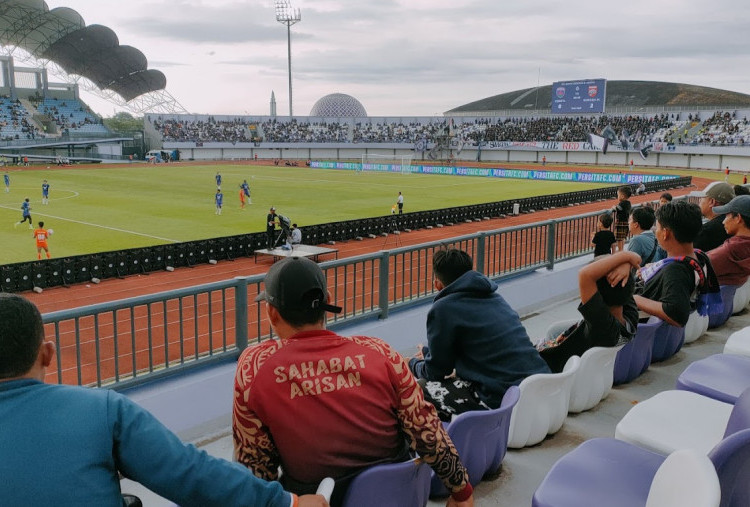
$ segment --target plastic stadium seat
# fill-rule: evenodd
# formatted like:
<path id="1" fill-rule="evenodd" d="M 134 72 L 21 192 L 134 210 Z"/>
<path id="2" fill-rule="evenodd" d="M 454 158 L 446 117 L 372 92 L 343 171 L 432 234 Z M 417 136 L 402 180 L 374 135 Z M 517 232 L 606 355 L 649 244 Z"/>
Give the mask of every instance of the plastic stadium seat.
<path id="1" fill-rule="evenodd" d="M 666 455 L 678 449 L 689 448 L 707 454 L 720 440 L 737 431 L 750 428 L 750 389 L 746 389 L 734 405 L 722 402 L 691 392 L 679 390 L 664 391 L 634 406 L 616 426 L 615 437 L 661 454 Z"/>
<path id="2" fill-rule="evenodd" d="M 719 313 L 710 315 L 709 320 L 709 328 L 713 328 L 718 327 L 724 324 L 732 314 L 733 310 L 733 302 L 738 286 L 730 285 L 723 285 L 720 287 L 723 306 L 723 311 Z"/>
<path id="3" fill-rule="evenodd" d="M 472 486 L 476 486 L 486 474 L 495 474 L 499 469 L 507 449 L 511 413 L 520 398 L 520 388 L 512 385 L 505 393 L 500 407 L 493 410 L 464 412 L 455 417 L 447 426 L 447 431 L 457 450 L 462 462 L 467 469 Z M 433 471 L 431 483 L 431 496 L 447 496 L 448 492 L 437 475 Z"/>
<path id="4" fill-rule="evenodd" d="M 684 331 L 685 334 L 684 343 L 691 343 L 695 341 L 703 335 L 708 330 L 709 320 L 709 316 L 702 316 L 697 313 L 697 311 L 693 311 L 690 315 Z"/>
<path id="5" fill-rule="evenodd" d="M 557 432 L 561 427 L 567 415 L 570 402 L 570 397 L 575 375 L 580 365 L 580 357 L 572 356 L 567 362 L 562 372 L 555 374 L 534 374 L 524 379 L 520 385 L 520 400 L 512 412 L 508 448 L 521 448 L 539 443 L 549 434 Z"/>
<path id="6" fill-rule="evenodd" d="M 735 332 L 730 335 L 725 345 L 723 352 L 726 354 L 730 354 L 750 356 L 750 326 Z"/>
<path id="7" fill-rule="evenodd" d="M 745 389 L 750 388 L 750 357 L 745 357 L 729 354 L 716 354 L 693 362 L 686 368 L 678 378 L 676 384 L 677 389 L 689 391 L 727 403 L 734 404 Z"/>
<path id="8" fill-rule="evenodd" d="M 617 353 L 614 366 L 613 384 L 617 385 L 629 382 L 635 379 L 648 369 L 652 358 L 654 336 L 656 331 L 661 325 L 662 321 L 652 317 L 648 322 L 638 324 L 636 333 L 632 340 L 629 342 Z"/>
<path id="9" fill-rule="evenodd" d="M 750 279 L 742 285 L 737 289 L 733 303 L 733 314 L 739 313 L 745 309 L 750 302 Z"/>
<path id="10" fill-rule="evenodd" d="M 377 465 L 369 468 L 360 473 L 351 482 L 341 504 L 345 507 L 380 507 L 384 506 L 403 507 L 424 507 L 428 502 L 430 490 L 430 467 L 417 458 L 409 461 L 398 463 Z"/>
<path id="11" fill-rule="evenodd" d="M 652 352 L 651 363 L 660 362 L 669 359 L 679 351 L 684 343 L 685 335 L 685 328 L 673 326 L 663 321 L 661 325 L 657 329 L 654 335 L 654 342 Z"/>
<path id="12" fill-rule="evenodd" d="M 600 438 L 586 441 L 556 462 L 534 494 L 532 502 L 533 507 L 686 507 L 719 507 L 721 498 L 721 484 L 715 463 L 707 456 L 688 449 L 677 451 L 666 457 L 624 442 L 612 439 Z M 742 445 L 739 450 L 731 452 L 732 458 L 741 453 Z M 744 445 L 750 447 L 750 435 Z"/>
<path id="13" fill-rule="evenodd" d="M 595 406 L 609 394 L 613 384 L 614 366 L 617 354 L 625 345 L 617 347 L 593 347 L 587 350 L 581 357 L 581 364 L 575 375 L 570 397 L 569 412 L 578 413 L 591 409 Z"/>

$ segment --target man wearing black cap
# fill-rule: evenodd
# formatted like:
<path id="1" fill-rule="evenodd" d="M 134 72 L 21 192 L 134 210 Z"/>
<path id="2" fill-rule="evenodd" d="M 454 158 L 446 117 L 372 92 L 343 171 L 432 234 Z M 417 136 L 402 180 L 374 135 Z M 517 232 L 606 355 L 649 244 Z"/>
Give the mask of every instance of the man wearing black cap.
<path id="1" fill-rule="evenodd" d="M 690 193 L 694 196 L 700 197 L 699 205 L 702 214 L 708 221 L 702 227 L 698 235 L 693 242 L 694 247 L 706 252 L 718 247 L 729 237 L 723 225 L 724 215 L 718 215 L 713 211 L 714 207 L 725 205 L 735 197 L 733 187 L 727 183 L 721 182 L 712 182 L 703 191 Z"/>
<path id="2" fill-rule="evenodd" d="M 274 248 L 275 244 L 275 236 L 276 216 L 277 218 L 275 207 L 271 207 L 267 216 L 266 222 L 267 228 L 267 249 L 270 250 Z"/>
<path id="3" fill-rule="evenodd" d="M 339 313 L 342 309 L 331 304 L 325 276 L 317 264 L 307 258 L 289 257 L 273 265 L 266 275 L 265 290 L 255 300 L 266 300 L 266 315 L 279 339 L 266 341 L 245 350 L 239 359 L 236 373 L 233 418 L 234 456 L 237 461 L 251 469 L 256 476 L 270 480 L 277 480 L 279 465 L 283 468 L 282 483 L 292 491 L 313 491 L 324 477 L 333 477 L 337 484 L 331 501 L 334 505 L 345 491 L 350 479 L 365 468 L 374 464 L 408 459 L 411 452 L 417 452 L 435 471 L 451 494 L 448 506 L 473 506 L 472 487 L 454 446 L 441 424 L 433 405 L 425 402 L 421 390 L 404 359 L 382 340 L 363 336 L 343 337 L 325 329 L 325 312 Z"/>
<path id="4" fill-rule="evenodd" d="M 750 195 L 742 195 L 734 198 L 726 205 L 713 208 L 714 212 L 724 216 L 723 224 L 727 233 L 730 237 L 722 245 L 707 253 L 721 285 L 741 285 L 746 282 L 750 273 Z"/>

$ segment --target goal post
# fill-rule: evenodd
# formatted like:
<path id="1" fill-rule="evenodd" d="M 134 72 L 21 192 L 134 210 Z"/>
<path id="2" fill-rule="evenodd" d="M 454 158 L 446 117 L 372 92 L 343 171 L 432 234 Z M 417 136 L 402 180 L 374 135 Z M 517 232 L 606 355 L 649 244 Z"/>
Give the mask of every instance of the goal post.
<path id="1" fill-rule="evenodd" d="M 403 174 L 408 174 L 412 172 L 412 167 L 413 155 L 394 155 L 372 154 L 363 154 L 360 169 L 362 171 L 393 172 L 400 172 Z"/>

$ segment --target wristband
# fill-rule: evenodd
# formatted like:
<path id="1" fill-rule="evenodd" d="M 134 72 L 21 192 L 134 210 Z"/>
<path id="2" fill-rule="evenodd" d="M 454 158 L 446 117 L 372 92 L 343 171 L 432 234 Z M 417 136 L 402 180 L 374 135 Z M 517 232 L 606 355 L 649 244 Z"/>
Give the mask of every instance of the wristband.
<path id="1" fill-rule="evenodd" d="M 460 502 L 466 501 L 473 493 L 473 488 L 471 484 L 467 480 L 466 486 L 461 490 L 452 492 L 451 496 L 455 501 Z"/>
<path id="2" fill-rule="evenodd" d="M 295 494 L 291 494 L 292 498 L 292 507 L 299 507 L 299 497 Z"/>

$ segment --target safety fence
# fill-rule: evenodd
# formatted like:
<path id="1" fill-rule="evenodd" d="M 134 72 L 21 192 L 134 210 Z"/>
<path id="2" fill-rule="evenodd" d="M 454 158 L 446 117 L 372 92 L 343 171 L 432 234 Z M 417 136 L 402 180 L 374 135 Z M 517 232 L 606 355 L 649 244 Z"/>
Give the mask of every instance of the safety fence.
<path id="1" fill-rule="evenodd" d="M 45 288 L 137 274 L 252 256 L 255 250 L 266 248 L 267 237 L 265 231 L 234 236 L 77 256 L 55 259 L 0 265 L 0 290 L 7 292 L 31 291 L 34 287 Z M 597 189 L 501 201 L 490 203 L 448 208 L 307 226 L 304 229 L 305 243 L 314 245 L 378 235 L 388 233 L 500 217 L 615 198 L 617 187 L 605 187 Z M 647 193 L 691 185 L 691 177 L 681 177 L 670 180 L 645 183 Z"/>
<path id="2" fill-rule="evenodd" d="M 249 344 L 273 338 L 273 332 L 265 315 L 265 306 L 254 299 L 263 289 L 264 273 L 165 292 L 44 314 L 47 338 L 55 341 L 57 349 L 56 362 L 48 373 L 48 382 L 122 388 L 204 365 L 232 359 Z M 593 249 L 590 240 L 599 212 L 478 233 L 449 239 L 321 263 L 333 301 L 344 308 L 341 314 L 328 316 L 328 327 L 332 328 L 363 319 L 386 318 L 391 311 L 423 302 L 434 296 L 432 262 L 435 251 L 451 246 L 465 250 L 475 259 L 475 269 L 497 280 L 543 268 L 552 268 L 557 261 L 590 253 Z"/>

